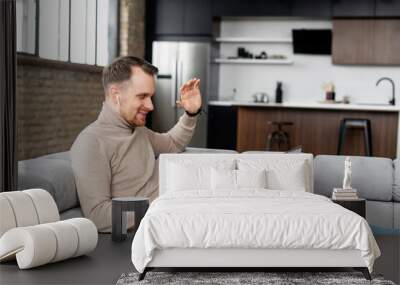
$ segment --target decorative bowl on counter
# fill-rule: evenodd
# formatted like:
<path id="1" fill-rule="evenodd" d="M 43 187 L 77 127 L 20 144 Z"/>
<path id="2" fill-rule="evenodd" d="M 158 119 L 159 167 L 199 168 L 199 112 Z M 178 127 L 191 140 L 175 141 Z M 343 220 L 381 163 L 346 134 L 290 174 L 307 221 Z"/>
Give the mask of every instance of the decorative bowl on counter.
<path id="1" fill-rule="evenodd" d="M 268 103 L 269 101 L 269 95 L 267 93 L 263 92 L 257 92 L 252 95 L 253 99 L 253 102 L 260 103 Z"/>

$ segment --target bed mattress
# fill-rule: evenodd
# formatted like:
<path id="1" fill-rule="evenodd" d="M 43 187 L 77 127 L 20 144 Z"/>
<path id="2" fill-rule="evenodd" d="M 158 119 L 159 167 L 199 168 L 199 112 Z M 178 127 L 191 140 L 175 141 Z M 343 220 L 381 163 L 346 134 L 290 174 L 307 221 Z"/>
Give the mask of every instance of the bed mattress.
<path id="1" fill-rule="evenodd" d="M 156 250 L 171 249 L 313 249 L 350 250 L 359 250 L 366 266 L 371 272 L 375 259 L 381 254 L 370 228 L 365 219 L 333 202 L 325 197 L 306 192 L 258 189 L 245 189 L 247 190 L 215 193 L 200 192 L 196 190 L 166 193 L 155 200 L 151 205 L 140 225 L 132 243 L 132 261 L 136 269 L 140 272 L 151 262 Z"/>

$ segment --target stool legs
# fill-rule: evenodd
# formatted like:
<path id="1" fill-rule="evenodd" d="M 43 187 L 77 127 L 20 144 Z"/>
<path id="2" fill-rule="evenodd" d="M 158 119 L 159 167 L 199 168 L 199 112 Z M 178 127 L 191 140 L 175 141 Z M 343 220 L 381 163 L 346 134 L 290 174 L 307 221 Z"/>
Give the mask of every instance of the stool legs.
<path id="1" fill-rule="evenodd" d="M 367 121 L 365 126 L 364 129 L 364 141 L 365 151 L 367 156 L 372 156 L 372 141 L 371 130 L 371 126 L 370 121 Z"/>
<path id="2" fill-rule="evenodd" d="M 290 149 L 290 135 L 282 129 L 282 125 L 284 124 L 288 125 L 288 124 L 292 125 L 292 123 L 275 123 L 275 122 L 271 124 L 273 124 L 277 125 L 278 130 L 275 131 L 271 133 L 267 136 L 266 150 L 270 151 L 272 150 L 272 146 L 273 144 L 277 145 L 279 151 L 283 150 L 283 146 L 285 148 L 284 150 L 288 150 Z"/>
<path id="3" fill-rule="evenodd" d="M 346 129 L 349 128 L 357 128 L 362 130 L 363 132 L 364 143 L 365 155 L 368 156 L 372 156 L 372 136 L 371 125 L 370 120 L 364 119 L 352 119 L 348 118 L 350 119 L 345 119 L 341 120 L 339 131 L 339 138 L 337 151 L 337 155 L 338 155 L 342 154 L 343 146 L 345 141 L 346 133 Z"/>
<path id="4" fill-rule="evenodd" d="M 338 144 L 337 155 L 340 155 L 342 151 L 342 147 L 345 139 L 346 128 L 345 125 L 345 121 L 342 120 L 340 124 L 339 135 L 339 140 Z"/>

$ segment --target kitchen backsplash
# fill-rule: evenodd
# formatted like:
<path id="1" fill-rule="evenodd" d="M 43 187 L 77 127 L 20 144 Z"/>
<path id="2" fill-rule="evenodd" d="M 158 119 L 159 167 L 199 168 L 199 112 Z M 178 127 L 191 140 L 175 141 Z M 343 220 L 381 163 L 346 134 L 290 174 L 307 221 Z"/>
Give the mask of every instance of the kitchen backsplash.
<path id="1" fill-rule="evenodd" d="M 218 96 L 219 100 L 232 99 L 233 89 L 236 90 L 235 100 L 252 100 L 252 94 L 259 92 L 265 92 L 269 94 L 272 101 L 275 97 L 276 81 L 283 81 L 283 102 L 316 102 L 324 99 L 324 92 L 321 86 L 327 82 L 334 82 L 336 89 L 336 99 L 340 99 L 344 96 L 349 96 L 351 103 L 365 102 L 376 103 L 387 103 L 391 97 L 392 91 L 390 82 L 383 82 L 378 86 L 374 85 L 380 77 L 389 77 L 393 79 L 397 88 L 395 98 L 399 98 L 400 82 L 400 67 L 376 66 L 364 66 L 332 65 L 331 56 L 321 55 L 307 55 L 293 54 L 292 43 L 237 43 L 221 43 L 220 53 L 221 57 L 235 56 L 238 47 L 244 47 L 249 51 L 255 54 L 265 51 L 269 54 L 283 54 L 293 60 L 293 64 L 285 65 L 241 64 L 220 64 L 219 75 L 219 85 Z M 333 27 L 330 20 L 308 20 L 272 19 L 264 18 L 255 20 L 243 19 L 230 19 L 221 21 L 221 38 L 234 37 L 280 39 L 291 39 L 291 30 L 304 28 L 311 29 L 325 29 Z"/>

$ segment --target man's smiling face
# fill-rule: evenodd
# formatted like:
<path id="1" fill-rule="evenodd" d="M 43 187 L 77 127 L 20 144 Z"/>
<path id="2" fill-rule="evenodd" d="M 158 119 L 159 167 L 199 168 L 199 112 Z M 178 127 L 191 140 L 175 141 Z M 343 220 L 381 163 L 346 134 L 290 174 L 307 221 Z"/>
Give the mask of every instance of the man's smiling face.
<path id="1" fill-rule="evenodd" d="M 120 90 L 119 102 L 120 108 L 120 115 L 131 125 L 137 127 L 144 126 L 146 122 L 146 115 L 154 109 L 152 101 L 152 97 L 155 93 L 155 80 L 153 76 L 145 72 L 139 67 L 133 66 L 135 67 L 131 67 L 132 71 L 131 78 L 127 81 L 122 83 L 122 87 Z"/>

